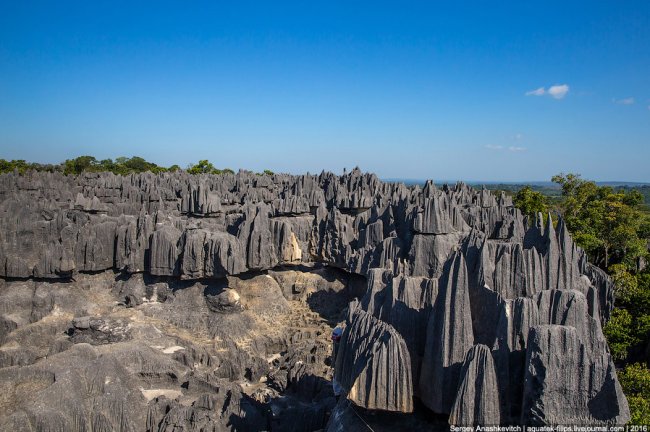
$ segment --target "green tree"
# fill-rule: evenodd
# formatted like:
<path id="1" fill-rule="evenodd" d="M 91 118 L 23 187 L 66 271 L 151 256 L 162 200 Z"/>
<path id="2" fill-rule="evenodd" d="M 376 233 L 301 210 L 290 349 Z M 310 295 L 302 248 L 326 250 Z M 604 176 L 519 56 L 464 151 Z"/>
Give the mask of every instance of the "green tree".
<path id="1" fill-rule="evenodd" d="M 643 196 L 636 191 L 614 190 L 609 187 L 599 187 L 594 182 L 581 179 L 578 174 L 555 175 L 552 180 L 561 186 L 563 199 L 560 205 L 560 210 L 569 230 L 578 244 L 586 250 L 592 261 L 606 270 L 613 263 L 624 263 L 628 266 L 633 266 L 639 257 L 647 254 L 646 240 L 641 236 L 643 216 L 639 209 Z"/>
<path id="2" fill-rule="evenodd" d="M 603 332 L 607 340 L 613 360 L 626 360 L 630 348 L 636 341 L 632 333 L 632 317 L 626 309 L 614 309 L 610 319 L 603 328 Z"/>
<path id="3" fill-rule="evenodd" d="M 125 160 L 122 164 L 126 169 L 128 173 L 140 173 L 148 171 L 156 172 L 160 171 L 160 167 L 153 163 L 147 161 L 141 157 L 135 156 Z"/>
<path id="4" fill-rule="evenodd" d="M 124 162 L 124 166 L 132 172 L 142 172 L 150 170 L 154 165 L 148 162 L 142 158 L 135 156 Z"/>
<path id="5" fill-rule="evenodd" d="M 629 304 L 639 293 L 639 286 L 637 277 L 628 271 L 628 267 L 623 264 L 615 264 L 609 267 L 608 272 L 614 284 L 614 290 L 617 302 L 618 301 L 625 304 Z"/>
<path id="6" fill-rule="evenodd" d="M 39 171 L 54 172 L 63 170 L 61 164 L 50 164 L 30 163 L 23 160 L 14 160 L 8 161 L 4 159 L 0 159 L 0 174 L 5 173 L 10 173 L 16 171 L 21 175 L 31 170 L 35 171 Z"/>
<path id="7" fill-rule="evenodd" d="M 622 387 L 627 397 L 630 409 L 631 417 L 630 423 L 635 424 L 650 424 L 650 370 L 641 364 L 637 363 L 626 366 L 626 368 L 619 372 L 618 377 Z"/>
<path id="8" fill-rule="evenodd" d="M 188 166 L 187 172 L 191 174 L 219 174 L 222 172 L 215 168 L 214 165 L 207 160 L 201 160 L 196 164 Z"/>
<path id="9" fill-rule="evenodd" d="M 525 186 L 516 193 L 513 197 L 513 204 L 521 210 L 522 214 L 527 215 L 534 218 L 536 214 L 540 213 L 546 214 L 549 208 L 547 198 L 539 192 L 534 191 L 530 186 Z"/>
<path id="10" fill-rule="evenodd" d="M 8 161 L 0 158 L 0 173 L 8 173 L 12 172 L 16 169 L 21 174 L 27 170 L 29 166 L 25 160 L 14 160 Z"/>
<path id="11" fill-rule="evenodd" d="M 608 341 L 613 358 L 621 365 L 631 361 L 638 361 L 646 358 L 646 350 L 650 344 L 650 274 L 646 272 L 635 274 L 630 271 L 625 264 L 614 264 L 608 269 L 615 288 L 616 307 L 609 322 L 604 326 L 603 331 Z"/>
<path id="12" fill-rule="evenodd" d="M 628 365 L 618 374 L 629 402 L 633 423 L 650 423 L 650 370 L 640 365 L 631 363 L 648 360 L 647 351 L 650 344 L 650 275 L 647 271 L 639 273 L 637 264 L 640 258 L 648 256 L 648 238 L 650 234 L 650 218 L 644 211 L 644 196 L 638 191 L 628 188 L 615 189 L 584 180 L 578 174 L 556 175 L 552 180 L 561 186 L 562 194 L 559 209 L 575 241 L 588 253 L 590 260 L 610 273 L 615 289 L 616 307 L 613 311 L 610 320 L 603 326 L 603 332 L 607 339 L 612 357 L 618 366 Z"/>
<path id="13" fill-rule="evenodd" d="M 84 172 L 110 172 L 121 175 L 127 175 L 131 173 L 151 172 L 156 173 L 171 171 L 175 171 L 181 168 L 177 165 L 174 165 L 168 169 L 152 162 L 146 161 L 143 157 L 135 156 L 130 158 L 121 156 L 114 159 L 109 159 L 98 160 L 92 156 L 85 155 L 79 157 L 67 160 L 61 164 L 48 164 L 30 163 L 23 160 L 14 160 L 8 161 L 0 158 L 0 173 L 8 173 L 17 170 L 21 175 L 30 170 L 38 171 L 57 172 L 62 172 L 67 175 L 78 175 Z M 220 171 L 211 167 L 214 174 Z"/>
<path id="14" fill-rule="evenodd" d="M 71 174 L 78 175 L 85 171 L 89 171 L 93 170 L 98 163 L 95 157 L 85 155 L 87 156 L 80 156 L 74 159 L 69 159 L 64 162 L 64 174 Z"/>
<path id="15" fill-rule="evenodd" d="M 83 172 L 110 172 L 121 175 L 127 175 L 133 173 L 151 172 L 158 173 L 167 171 L 167 169 L 159 166 L 154 163 L 147 161 L 143 157 L 135 156 L 130 158 L 122 156 L 118 157 L 113 160 L 109 158 L 98 161 L 93 156 L 81 156 L 74 159 L 66 160 L 63 165 L 63 170 L 64 174 L 70 174 L 77 175 Z"/>
<path id="16" fill-rule="evenodd" d="M 650 239 L 650 214 L 646 213 L 644 213 L 640 222 L 639 221 L 638 237 L 644 239 Z"/>

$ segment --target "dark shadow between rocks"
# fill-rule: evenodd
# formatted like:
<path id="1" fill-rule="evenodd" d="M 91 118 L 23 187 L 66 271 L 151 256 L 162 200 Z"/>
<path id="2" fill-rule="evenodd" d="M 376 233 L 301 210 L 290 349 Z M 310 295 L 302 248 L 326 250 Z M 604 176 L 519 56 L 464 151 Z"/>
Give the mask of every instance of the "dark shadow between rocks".
<path id="1" fill-rule="evenodd" d="M 352 299 L 346 289 L 340 291 L 324 290 L 313 293 L 307 298 L 307 303 L 311 310 L 319 314 L 321 318 L 325 319 L 329 326 L 336 326 L 338 322 L 344 319 L 348 303 Z"/>
<path id="2" fill-rule="evenodd" d="M 239 415 L 233 413 L 229 416 L 227 426 L 229 426 L 231 431 L 267 431 L 271 430 L 270 414 L 264 404 L 257 401 L 246 394 L 242 393 L 239 401 L 240 411 Z M 229 401 L 224 405 L 228 405 Z"/>
<path id="3" fill-rule="evenodd" d="M 416 398 L 413 413 L 404 413 L 374 410 L 369 410 L 358 406 L 346 399 L 341 399 L 333 410 L 333 414 L 337 415 L 337 420 L 338 424 L 343 426 L 343 430 L 358 431 L 368 431 L 370 426 L 375 432 L 412 431 L 422 431 L 449 432 L 448 415 L 434 413 L 425 406 Z"/>
<path id="4" fill-rule="evenodd" d="M 206 284 L 203 292 L 204 296 L 216 296 L 222 293 L 225 288 L 228 288 L 228 280 L 225 278 L 221 279 L 216 279 L 206 280 L 202 282 Z"/>
<path id="5" fill-rule="evenodd" d="M 304 432 L 324 429 L 329 419 L 330 414 L 336 404 L 330 380 L 308 373 L 290 382 L 282 395 L 271 399 L 266 404 L 269 410 L 270 430 L 284 432 Z"/>
<path id="6" fill-rule="evenodd" d="M 365 294 L 366 290 L 367 282 L 365 277 L 349 273 L 343 270 L 334 267 L 317 264 L 316 266 L 306 266 L 302 265 L 293 267 L 287 267 L 288 270 L 301 271 L 308 273 L 316 273 L 328 282 L 332 282 L 341 281 L 345 283 L 345 287 L 337 291 L 330 289 L 322 289 L 310 294 L 306 301 L 307 304 L 311 310 L 317 313 L 332 327 L 336 325 L 344 319 L 347 308 L 349 302 L 355 298 L 359 298 Z"/>

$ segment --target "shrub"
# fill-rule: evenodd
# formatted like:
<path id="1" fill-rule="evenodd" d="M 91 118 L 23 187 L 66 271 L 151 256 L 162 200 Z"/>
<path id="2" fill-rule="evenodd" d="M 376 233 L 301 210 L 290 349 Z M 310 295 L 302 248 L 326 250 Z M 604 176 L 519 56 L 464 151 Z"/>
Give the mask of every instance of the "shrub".
<path id="1" fill-rule="evenodd" d="M 623 360 L 627 357 L 629 348 L 636 342 L 632 334 L 632 317 L 626 309 L 614 309 L 608 323 L 604 326 L 603 331 L 607 339 L 610 349 L 613 360 Z"/>
<path id="2" fill-rule="evenodd" d="M 636 424 L 650 424 L 650 370 L 642 364 L 637 363 L 629 365 L 618 374 L 619 380 L 627 397 L 630 409 L 631 417 L 631 423 Z"/>

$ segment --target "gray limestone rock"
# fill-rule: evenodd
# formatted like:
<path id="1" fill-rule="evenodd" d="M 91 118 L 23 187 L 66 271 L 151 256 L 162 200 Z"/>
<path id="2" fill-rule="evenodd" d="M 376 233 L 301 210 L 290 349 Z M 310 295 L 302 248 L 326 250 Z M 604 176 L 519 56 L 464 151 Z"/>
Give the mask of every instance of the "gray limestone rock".
<path id="1" fill-rule="evenodd" d="M 585 342 L 575 327 L 556 325 L 544 325 L 533 327 L 530 332 L 526 358 L 527 366 L 524 387 L 523 409 L 521 423 L 533 425 L 552 424 L 621 424 L 629 420 L 629 409 L 616 375 L 612 362 L 603 362 L 603 357 L 610 357 L 607 352 L 593 352 Z"/>
<path id="2" fill-rule="evenodd" d="M 172 226 L 165 226 L 154 231 L 151 238 L 150 257 L 150 262 L 149 271 L 152 275 L 161 276 L 175 276 L 179 275 L 180 269 L 180 264 L 179 259 L 181 251 L 180 239 L 182 235 L 181 231 Z"/>
<path id="3" fill-rule="evenodd" d="M 466 426 L 477 425 L 488 426 L 501 424 L 499 396 L 497 381 L 497 376 L 491 351 L 486 345 L 474 345 L 467 353 L 461 371 L 461 377 L 455 401 L 451 410 L 449 424 Z"/>
<path id="4" fill-rule="evenodd" d="M 238 238 L 227 233 L 212 232 L 204 229 L 186 230 L 184 236 L 181 269 L 181 277 L 185 279 L 216 278 L 220 278 L 230 275 L 237 275 L 245 270 L 242 248 Z"/>
<path id="5" fill-rule="evenodd" d="M 359 405 L 367 408 L 390 411 L 409 412 L 413 411 L 413 392 L 410 363 L 408 349 L 403 339 L 390 325 L 378 320 L 355 306 L 351 312 L 348 324 L 342 336 L 341 347 L 336 360 L 336 378 L 347 393 L 347 398 Z"/>
<path id="6" fill-rule="evenodd" d="M 348 293 L 363 298 L 351 313 L 335 371 L 360 409 L 411 412 L 416 397 L 432 410 L 465 425 L 493 419 L 497 410 L 502 422 L 550 422 L 576 418 L 595 423 L 624 423 L 629 415 L 601 329 L 614 307 L 614 285 L 604 272 L 588 263 L 585 252 L 576 246 L 561 219 L 555 228 L 546 217 L 524 218 L 509 197 L 462 184 L 410 186 L 382 181 L 357 169 L 341 176 L 325 172 L 315 175 L 258 175 L 245 171 L 234 174 L 192 176 L 185 172 L 120 176 L 104 172 L 67 176 L 56 173 L 0 174 L 0 271 L 1 283 L 19 278 L 34 284 L 30 295 L 0 292 L 6 302 L 0 302 L 0 372 L 6 367 L 31 367 L 42 363 L 44 356 L 64 354 L 81 338 L 105 347 L 134 343 L 142 334 L 116 331 L 123 325 L 107 318 L 97 329 L 79 319 L 72 326 L 73 339 L 66 335 L 72 317 L 104 316 L 111 308 L 86 308 L 77 304 L 63 320 L 57 302 L 75 302 L 84 291 L 65 297 L 46 294 L 68 289 L 87 277 L 110 278 L 115 284 L 105 291 L 114 306 L 148 314 L 194 335 L 197 340 L 214 339 L 214 350 L 183 342 L 185 348 L 172 354 L 183 367 L 208 364 L 223 380 L 259 376 L 268 366 L 265 358 L 287 349 L 290 341 L 313 353 L 300 360 L 322 362 L 323 347 L 301 338 L 330 331 L 326 327 L 284 337 L 264 332 L 250 338 L 245 332 L 260 322 L 270 323 L 289 312 L 291 302 L 305 302 L 331 326 L 341 321 Z M 36 429 L 77 427 L 109 430 L 119 419 L 128 423 L 145 411 L 119 413 L 120 405 L 77 414 L 64 411 L 15 411 L 0 419 L 0 426 L 19 424 L 27 418 Z M 152 426 L 221 427 L 224 421 L 193 394 L 192 403 L 150 402 Z M 259 273 L 276 272 L 288 265 L 300 272 L 314 264 L 368 279 L 367 289 L 321 290 L 308 278 L 282 287 Z M 309 396 L 324 387 L 317 367 L 297 365 L 298 360 L 285 362 L 275 376 L 285 392 L 292 388 Z M 281 412 L 310 413 L 322 423 L 325 405 L 310 400 L 304 405 L 283 406 Z M 562 360 L 591 373 L 569 380 L 554 375 Z M 489 362 L 494 361 L 499 407 L 470 401 L 495 388 Z M 224 293 L 227 286 L 241 295 L 239 305 Z M 187 415 L 201 417 L 206 422 L 184 423 Z M 301 328 L 309 314 L 304 313 L 293 322 Z M 551 325 L 568 330 L 531 330 Z M 163 410 L 176 413 L 163 421 Z M 566 404 L 556 393 L 575 402 Z M 542 381 L 540 371 L 550 371 Z M 246 399 L 235 390 L 234 398 Z"/>
<path id="7" fill-rule="evenodd" d="M 181 206 L 181 210 L 185 213 L 197 216 L 212 216 L 221 211 L 221 199 L 218 193 L 212 192 L 205 182 L 200 182 L 198 185 L 190 184 L 186 196 L 184 196 Z"/>
<path id="8" fill-rule="evenodd" d="M 433 193 L 431 198 L 426 198 L 423 207 L 423 211 L 419 211 L 414 219 L 414 231 L 423 234 L 449 234 L 455 231 L 451 221 L 451 214 L 452 210 L 446 194 Z"/>
<path id="9" fill-rule="evenodd" d="M 473 344 L 472 323 L 468 287 L 467 268 L 462 252 L 457 252 L 449 261 L 445 279 L 441 282 L 436 302 L 428 324 L 425 349 L 420 378 L 420 397 L 423 403 L 436 412 L 443 413 L 450 413 L 453 404 L 460 377 L 460 370 L 466 353 Z"/>

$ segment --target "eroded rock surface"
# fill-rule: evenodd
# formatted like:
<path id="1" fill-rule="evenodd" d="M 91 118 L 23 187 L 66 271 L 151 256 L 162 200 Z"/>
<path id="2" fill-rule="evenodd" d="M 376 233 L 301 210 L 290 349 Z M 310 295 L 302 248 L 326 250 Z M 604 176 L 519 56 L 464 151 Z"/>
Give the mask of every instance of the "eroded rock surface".
<path id="1" fill-rule="evenodd" d="M 0 175 L 0 367 L 3 389 L 0 430 L 319 430 L 356 430 L 373 419 L 395 425 L 504 423 L 624 423 L 630 417 L 601 328 L 613 308 L 613 285 L 603 272 L 589 264 L 560 219 L 556 225 L 543 214 L 532 220 L 521 215 L 508 197 L 458 184 L 439 188 L 429 181 L 423 187 L 381 182 L 376 176 L 355 170 L 345 175 L 263 176 L 247 173 L 191 176 L 185 173 L 117 175 L 90 173 L 75 177 L 50 172 Z M 331 358 L 330 329 L 339 323 L 346 326 L 336 360 Z M 345 392 L 337 404 L 330 383 L 335 375 Z M 561 375 L 564 362 L 577 368 L 574 375 Z"/>

